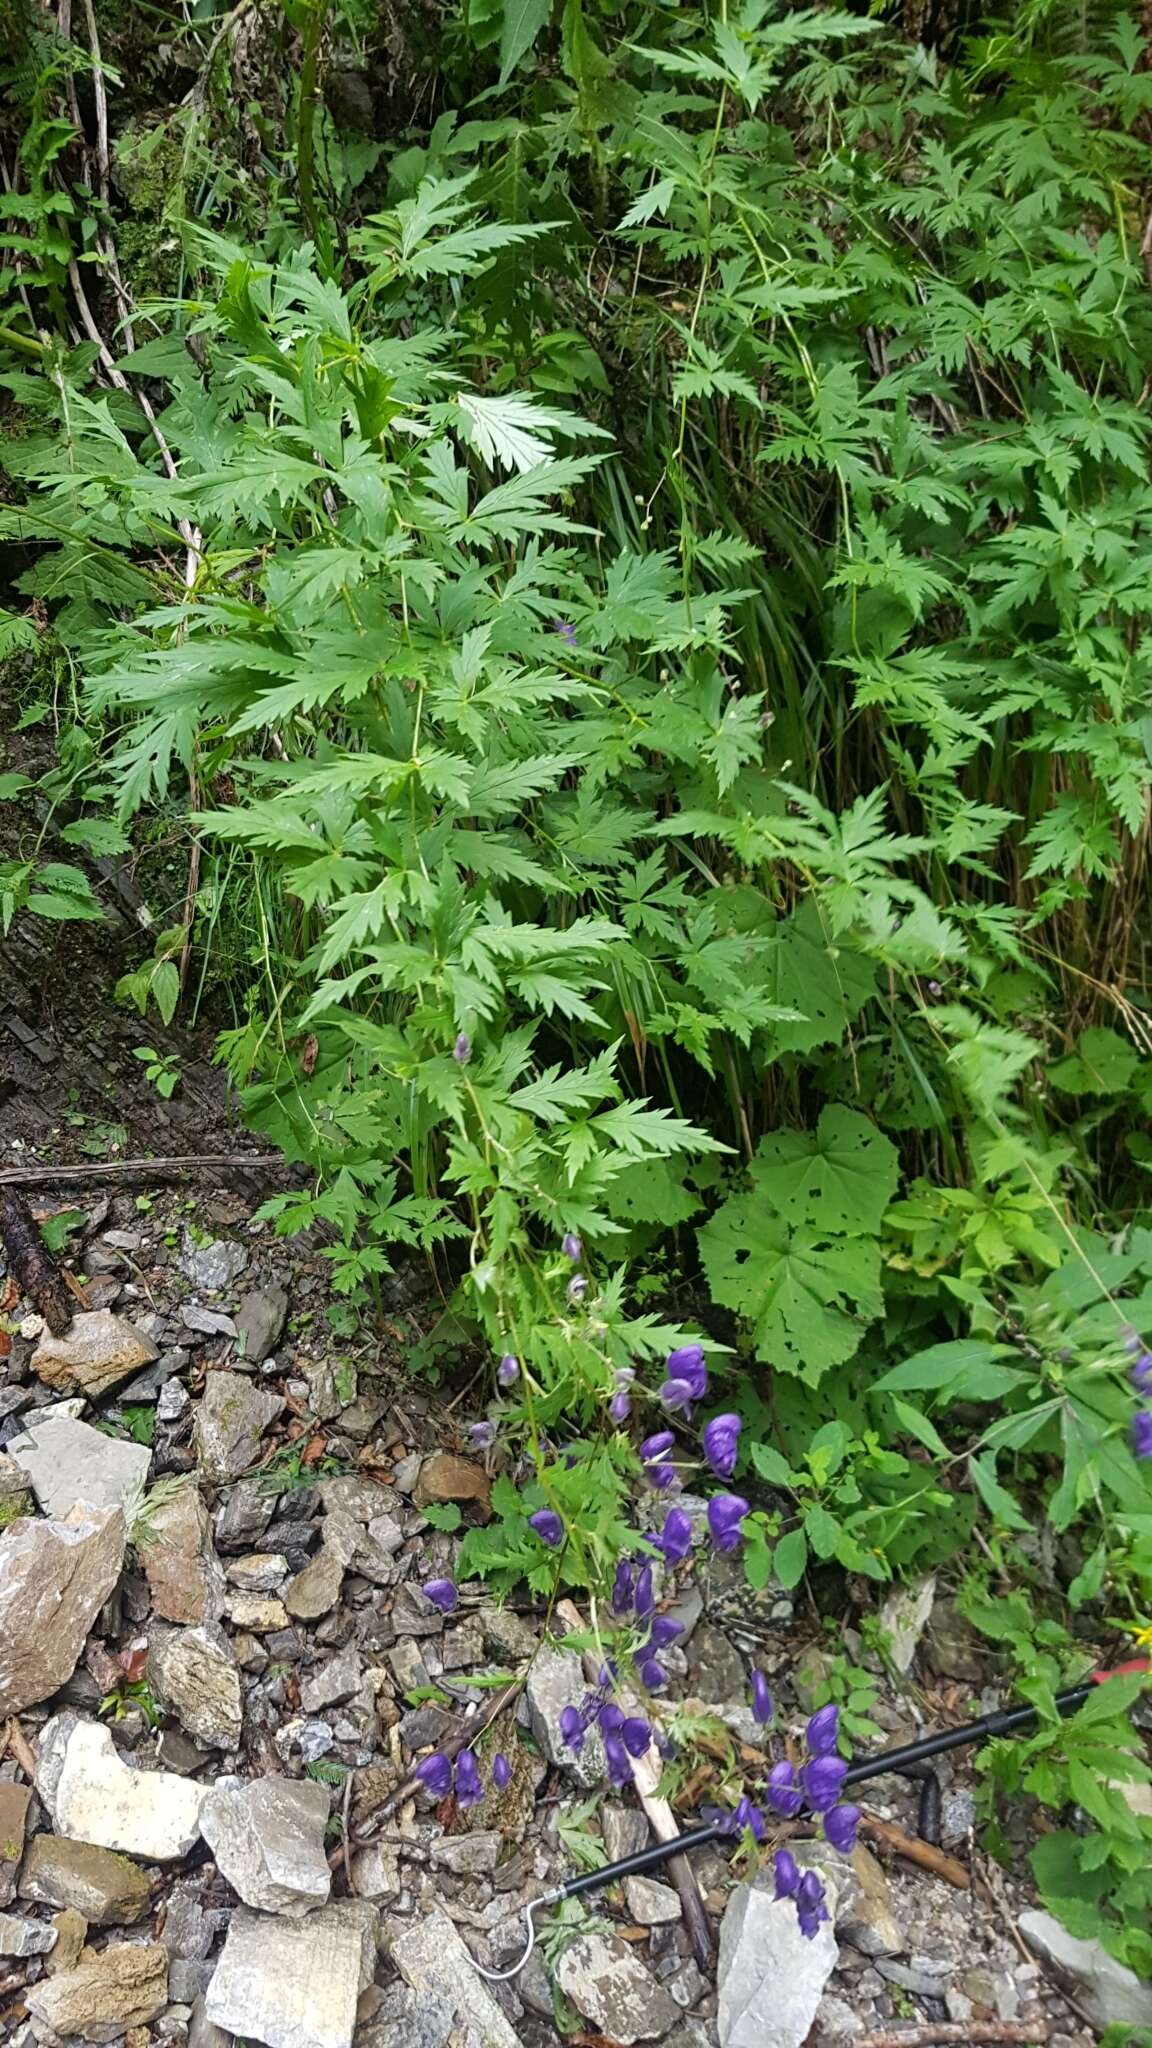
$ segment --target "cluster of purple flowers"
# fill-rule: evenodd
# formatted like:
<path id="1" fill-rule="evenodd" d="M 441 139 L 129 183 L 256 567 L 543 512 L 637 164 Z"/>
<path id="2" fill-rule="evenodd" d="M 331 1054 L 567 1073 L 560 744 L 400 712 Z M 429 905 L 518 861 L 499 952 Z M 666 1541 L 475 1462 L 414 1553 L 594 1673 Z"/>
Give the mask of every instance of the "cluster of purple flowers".
<path id="1" fill-rule="evenodd" d="M 1131 1355 L 1130 1380 L 1143 1401 L 1152 1401 L 1152 1352 L 1134 1331 L 1130 1331 L 1125 1338 L 1125 1344 Z M 1131 1439 L 1134 1455 L 1139 1459 L 1152 1459 L 1152 1406 L 1141 1406 L 1135 1411 L 1131 1426 Z"/>
<path id="2" fill-rule="evenodd" d="M 590 1729 L 596 1724 L 602 1737 L 609 1783 L 616 1789 L 622 1789 L 633 1780 L 635 1761 L 647 1753 L 655 1740 L 651 1725 L 640 1716 L 627 1716 L 611 1697 L 615 1682 L 615 1670 L 606 1664 L 601 1671 L 599 1686 L 587 1693 L 581 1703 L 568 1705 L 561 1712 L 559 1723 L 560 1738 L 574 1754 L 579 1754 Z"/>
<path id="3" fill-rule="evenodd" d="M 747 1829 L 758 1843 L 764 1840 L 767 1830 L 765 1808 L 789 1822 L 807 1814 L 819 1819 L 825 1839 L 840 1855 L 850 1856 L 855 1846 L 861 1816 L 858 1807 L 840 1798 L 849 1766 L 837 1755 L 839 1736 L 838 1708 L 829 1704 L 810 1717 L 805 1732 L 806 1758 L 798 1768 L 785 1758 L 772 1764 L 766 1776 L 762 1807 L 745 1795 L 729 1814 L 721 1816 L 732 1833 Z M 783 1848 L 775 1853 L 776 1897 L 793 1900 L 802 1934 L 813 1939 L 821 1923 L 828 1918 L 823 1886 L 816 1872 L 802 1872 L 789 1851 Z M 763 1673 L 752 1673 L 752 1706 L 757 1719 L 766 1723 L 772 1718 L 772 1702 Z"/>
<path id="4" fill-rule="evenodd" d="M 464 1748 L 457 1757 L 454 1772 L 451 1760 L 440 1752 L 432 1753 L 417 1766 L 414 1773 L 431 1796 L 438 1800 L 445 1798 L 454 1789 L 458 1807 L 463 1812 L 484 1798 L 485 1788 L 474 1751 Z M 505 1755 L 498 1753 L 492 1763 L 492 1781 L 497 1789 L 504 1789 L 512 1779 L 512 1767 Z"/>

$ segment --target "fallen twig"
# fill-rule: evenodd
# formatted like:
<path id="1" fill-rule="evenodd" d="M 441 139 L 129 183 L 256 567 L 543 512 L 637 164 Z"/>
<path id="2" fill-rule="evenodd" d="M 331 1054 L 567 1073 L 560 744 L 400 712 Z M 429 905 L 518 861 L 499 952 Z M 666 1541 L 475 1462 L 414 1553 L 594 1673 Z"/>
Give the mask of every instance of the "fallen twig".
<path id="1" fill-rule="evenodd" d="M 69 1291 L 43 1243 L 39 1231 L 26 1202 L 13 1188 L 0 1192 L 0 1233 L 11 1272 L 21 1291 L 33 1304 L 53 1335 L 61 1335 L 71 1324 L 74 1311 Z"/>
<path id="2" fill-rule="evenodd" d="M 5 1732 L 6 1746 L 30 1783 L 35 1783 L 36 1765 L 35 1758 L 18 1720 L 11 1716 L 7 1722 Z"/>
<path id="3" fill-rule="evenodd" d="M 687 1856 L 677 1853 L 668 1858 L 666 1869 L 680 1897 L 685 1923 L 696 1959 L 701 1969 L 710 1967 L 712 1959 L 712 1940 L 697 1880 Z M 681 1831 L 670 1804 L 657 1793 L 660 1771 L 649 1753 L 633 1762 L 634 1782 L 638 1797 L 654 1834 L 660 1842 L 670 1843 L 677 1839 Z M 557 1617 L 573 1630 L 582 1631 L 586 1625 L 572 1601 L 560 1601 L 556 1609 Z M 595 1684 L 602 1659 L 588 1652 L 584 1658 L 585 1674 Z M 616 1696 L 625 1713 L 642 1715 L 642 1706 L 639 1701 L 628 1701 L 622 1692 Z"/>
<path id="4" fill-rule="evenodd" d="M 265 1171 L 284 1167 L 287 1163 L 282 1155 L 211 1154 L 92 1163 L 82 1165 L 21 1167 L 0 1170 L 0 1186 L 21 1186 L 52 1185 L 66 1182 L 83 1184 L 101 1180 L 172 1174 L 194 1171 L 238 1168 Z"/>
<path id="5" fill-rule="evenodd" d="M 960 1890 L 970 1890 L 971 1876 L 965 1865 L 939 1848 L 907 1833 L 893 1824 L 865 1814 L 860 1822 L 861 1830 L 907 1860 L 916 1863 Z"/>
<path id="6" fill-rule="evenodd" d="M 929 2043 L 1044 2043 L 1049 2037 L 1050 2030 L 1046 2023 L 985 2021 L 975 2020 L 962 2023 L 929 2023 L 867 2033 L 856 2037 L 854 2048 L 928 2048 Z"/>

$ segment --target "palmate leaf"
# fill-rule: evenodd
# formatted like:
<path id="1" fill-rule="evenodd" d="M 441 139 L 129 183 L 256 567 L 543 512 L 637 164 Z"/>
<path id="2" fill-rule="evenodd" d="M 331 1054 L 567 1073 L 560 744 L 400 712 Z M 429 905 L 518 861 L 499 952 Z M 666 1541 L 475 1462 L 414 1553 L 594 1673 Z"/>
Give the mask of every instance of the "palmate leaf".
<path id="1" fill-rule="evenodd" d="M 807 1224 L 853 1237 L 878 1234 L 885 1211 L 895 1191 L 898 1175 L 898 1158 L 895 1146 L 862 1114 L 840 1105 L 829 1105 L 822 1111 L 815 1134 L 783 1129 L 762 1140 L 751 1170 L 755 1185 L 768 1189 L 774 1207 L 790 1224 Z"/>
<path id="2" fill-rule="evenodd" d="M 819 910 L 808 901 L 779 926 L 775 944 L 767 960 L 764 993 L 784 1011 L 792 1011 L 792 1021 L 775 1021 L 768 1029 L 774 1051 L 808 1052 L 819 1046 L 838 1043 L 875 989 L 875 969 L 866 959 L 845 945 L 834 945 L 821 924 Z"/>
<path id="3" fill-rule="evenodd" d="M 699 1234 L 700 1253 L 713 1299 L 739 1313 L 752 1326 L 758 1359 L 815 1384 L 829 1368 L 844 1362 L 856 1352 L 866 1325 L 882 1311 L 879 1247 L 872 1239 L 845 1238 L 806 1227 L 793 1228 L 774 1212 L 761 1194 L 732 1196 Z"/>

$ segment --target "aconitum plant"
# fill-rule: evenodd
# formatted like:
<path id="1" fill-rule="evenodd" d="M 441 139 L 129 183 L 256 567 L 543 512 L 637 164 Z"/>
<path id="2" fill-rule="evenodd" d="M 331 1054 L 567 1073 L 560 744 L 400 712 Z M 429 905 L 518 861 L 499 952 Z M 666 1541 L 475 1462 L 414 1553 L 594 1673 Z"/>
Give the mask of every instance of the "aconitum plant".
<path id="1" fill-rule="evenodd" d="M 604 1412 L 609 1425 L 621 1430 L 643 1402 L 660 1422 L 638 1444 L 645 1523 L 634 1530 L 629 1553 L 617 1558 L 597 1616 L 604 1656 L 594 1684 L 563 1707 L 557 1724 L 561 1744 L 574 1756 L 583 1753 L 593 1730 L 600 1736 L 608 1785 L 620 1792 L 633 1783 L 639 1761 L 666 1748 L 658 1703 L 671 1678 L 665 1656 L 684 1630 L 674 1615 L 660 1612 L 656 1566 L 678 1572 L 700 1554 L 739 1552 L 750 1502 L 727 1487 L 738 1464 L 742 1418 L 732 1411 L 708 1419 L 695 1443 L 694 1410 L 708 1398 L 709 1380 L 702 1344 L 679 1345 L 666 1356 L 663 1379 L 655 1390 L 642 1388 L 635 1368 L 613 1366 Z M 848 1766 L 838 1754 L 840 1730 L 837 1707 L 825 1706 L 808 1718 L 800 1758 L 770 1758 L 757 1788 L 745 1786 L 730 1809 L 706 1809 L 706 1816 L 753 1845 L 767 1844 L 782 1825 L 809 1823 L 840 1855 L 852 1854 L 860 1821 L 859 1809 L 842 1798 Z M 828 1915 L 819 1874 L 802 1869 L 789 1848 L 775 1850 L 776 1896 L 792 1902 L 802 1934 L 813 1939 Z M 476 1759 L 466 1750 L 454 1768 L 444 1757 L 429 1757 L 419 1769 L 430 1792 L 440 1798 L 453 1785 L 461 1807 L 483 1796 Z M 536 1540 L 542 1558 L 551 1550 L 558 1559 L 581 1542 L 579 1520 L 551 1505 L 525 1510 L 524 1525 Z M 677 1499 L 692 1468 L 721 1482 L 697 1516 Z M 762 1671 L 750 1673 L 751 1713 L 766 1731 L 775 1719 L 774 1701 Z M 580 1240 L 569 1231 L 562 1244 L 563 1257 L 586 1287 L 576 1297 L 570 1278 L 564 1289 L 569 1306 L 583 1304 L 588 1286 Z M 526 1387 L 521 1353 L 506 1350 L 495 1371 L 501 1389 Z M 425 1589 L 435 1604 L 450 1612 L 452 1583 L 434 1581 Z M 493 1767 L 494 1782 L 506 1783 L 507 1761 L 500 1756 Z M 547 1492 L 548 1464 L 541 1454 L 538 1475 Z M 557 1486 L 549 1494 L 564 1507 L 564 1492 Z"/>

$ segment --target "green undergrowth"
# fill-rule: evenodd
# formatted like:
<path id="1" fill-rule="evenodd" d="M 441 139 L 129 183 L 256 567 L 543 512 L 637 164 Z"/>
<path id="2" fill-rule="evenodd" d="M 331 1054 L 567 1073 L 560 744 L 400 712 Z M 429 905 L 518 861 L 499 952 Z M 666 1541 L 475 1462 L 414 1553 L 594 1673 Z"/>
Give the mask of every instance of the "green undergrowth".
<path id="1" fill-rule="evenodd" d="M 1133 15 L 1032 4 L 928 47 L 871 14 L 778 6 L 468 5 L 386 62 L 375 11 L 298 3 L 242 22 L 206 14 L 124 79 L 133 36 L 110 14 L 100 50 L 53 41 L 40 16 L 15 38 L 0 330 L 7 575 L 0 645 L 25 728 L 52 728 L 57 760 L 38 841 L 0 869 L 2 916 L 96 917 L 90 860 L 143 852 L 167 890 L 120 997 L 167 1020 L 209 998 L 232 1018 L 218 1045 L 254 1129 L 313 1170 L 307 1189 L 265 1206 L 283 1232 L 323 1225 L 338 1288 L 371 1306 L 397 1258 L 430 1257 L 451 1297 L 451 1337 L 526 1361 L 528 1385 L 499 1414 L 537 1452 L 537 1494 L 575 1529 L 561 1573 L 592 1584 L 619 1551 L 637 1458 L 604 1414 L 619 1369 L 636 1369 L 638 1418 L 672 1346 L 703 1332 L 719 1406 L 740 1411 L 747 1578 L 809 1585 L 838 1609 L 890 1578 L 940 1569 L 1043 1717 L 1031 1743 L 989 1753 L 990 1786 L 1057 1814 L 1034 1859 L 1045 1897 L 1147 1972 L 1150 1830 L 1117 1788 L 1148 1776 L 1125 1715 L 1135 1681 L 1062 1728 L 1053 1691 L 1147 1632 L 1152 1612 L 1152 1489 L 1131 1448 L 1130 1338 L 1152 1333 L 1152 1031 L 1147 984 L 1151 296 L 1144 258 L 1151 78 Z M 500 1583 L 549 1577 L 510 1487 L 468 1558 Z M 111 108 L 110 172 L 75 143 L 71 91 Z M 591 1293 L 570 1302 L 563 1234 L 582 1237 Z M 424 85 L 405 129 L 393 89 L 406 64 Z M 562 1430 L 582 1462 L 544 1468 L 541 1440 Z"/>

